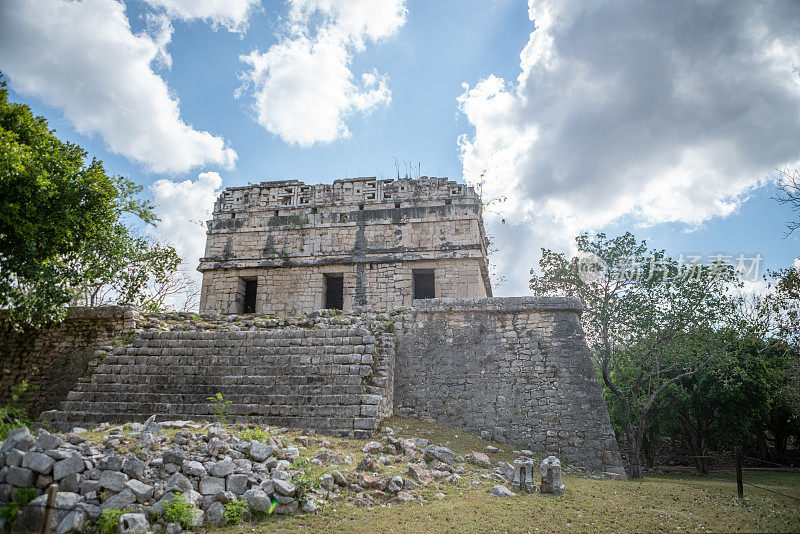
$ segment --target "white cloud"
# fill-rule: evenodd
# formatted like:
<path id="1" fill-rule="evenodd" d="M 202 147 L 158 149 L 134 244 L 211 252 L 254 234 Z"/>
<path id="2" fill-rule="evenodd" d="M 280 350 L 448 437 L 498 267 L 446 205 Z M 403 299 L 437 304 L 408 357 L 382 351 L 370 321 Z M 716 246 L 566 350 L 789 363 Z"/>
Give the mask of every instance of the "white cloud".
<path id="1" fill-rule="evenodd" d="M 636 3 L 621 0 L 589 1 L 530 1 L 529 12 L 536 26 L 520 56 L 521 71 L 515 83 L 491 76 L 464 90 L 457 102 L 476 131 L 459 139 L 465 180 L 473 184 L 483 181 L 484 198 L 507 196 L 498 216 L 489 216 L 489 229 L 498 239 L 507 276 L 515 281 L 510 292 L 526 291 L 528 270 L 537 264 L 539 246 L 563 247 L 579 230 L 597 229 L 624 216 L 639 223 L 678 222 L 697 225 L 714 216 L 727 216 L 737 209 L 749 191 L 774 175 L 776 167 L 800 161 L 800 76 L 800 4 L 789 2 L 754 4 L 750 2 L 658 2 Z M 514 247 L 514 243 L 533 242 L 535 247 Z"/>
<path id="2" fill-rule="evenodd" d="M 196 310 L 202 276 L 196 269 L 200 257 L 204 254 L 206 221 L 211 218 L 214 203 L 220 191 L 222 180 L 218 172 L 204 172 L 199 174 L 196 180 L 188 180 L 177 182 L 165 179 L 156 181 L 150 188 L 156 207 L 155 212 L 160 220 L 156 227 L 148 227 L 148 233 L 161 242 L 167 243 L 175 247 L 183 262 L 173 279 L 172 293 L 166 299 L 167 306 L 183 311 Z"/>
<path id="3" fill-rule="evenodd" d="M 196 166 L 210 164 L 231 168 L 237 156 L 222 138 L 194 128 L 181 119 L 178 99 L 171 95 L 165 81 L 153 71 L 152 63 L 170 64 L 165 48 L 171 37 L 172 28 L 165 19 L 151 18 L 150 33 L 133 34 L 122 3 L 112 0 L 85 0 L 81 2 L 68 2 L 60 0 L 9 0 L 0 4 L 0 67 L 16 92 L 37 97 L 61 110 L 77 131 L 85 135 L 99 134 L 110 150 L 142 164 L 154 172 L 184 172 Z"/>
<path id="4" fill-rule="evenodd" d="M 253 9 L 258 5 L 260 0 L 144 0 L 150 7 L 163 9 L 171 19 L 180 19 L 188 21 L 200 19 L 205 20 L 211 24 L 215 29 L 221 27 L 233 32 L 244 32 L 247 27 L 248 18 Z"/>
<path id="5" fill-rule="evenodd" d="M 205 222 L 211 218 L 212 210 L 222 184 L 222 180 L 218 172 L 204 172 L 199 174 L 197 179 L 178 182 L 165 179 L 156 181 L 151 187 L 156 207 L 155 211 L 160 220 L 155 230 L 157 235 L 176 248 L 177 252 L 187 263 L 197 265 L 199 258 L 203 256 L 206 238 Z"/>
<path id="6" fill-rule="evenodd" d="M 378 106 L 387 104 L 392 100 L 386 77 L 375 70 L 355 76 L 350 69 L 354 51 L 362 51 L 367 43 L 391 36 L 404 24 L 406 15 L 405 0 L 291 0 L 287 26 L 287 36 L 264 52 L 256 50 L 240 58 L 249 67 L 243 75 L 243 86 L 238 93 L 251 92 L 257 121 L 269 131 L 281 137 L 284 141 L 306 147 L 319 143 L 327 143 L 351 135 L 345 120 L 356 113 L 368 114 Z"/>

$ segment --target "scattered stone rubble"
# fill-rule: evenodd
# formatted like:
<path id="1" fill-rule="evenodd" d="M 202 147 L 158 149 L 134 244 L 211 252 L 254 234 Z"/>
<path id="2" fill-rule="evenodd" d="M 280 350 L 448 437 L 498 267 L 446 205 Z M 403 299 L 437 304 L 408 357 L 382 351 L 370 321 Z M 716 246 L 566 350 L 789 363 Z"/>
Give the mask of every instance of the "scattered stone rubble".
<path id="1" fill-rule="evenodd" d="M 494 462 L 484 453 L 472 450 L 466 458 L 455 454 L 450 448 L 429 443 L 425 438 L 400 438 L 392 428 L 385 428 L 382 436 L 365 444 L 355 458 L 320 436 L 285 436 L 286 429 L 271 429 L 269 435 L 261 433 L 262 441 L 239 438 L 247 428 L 225 428 L 217 424 L 180 421 L 158 423 L 151 418 L 143 424 L 135 423 L 122 426 L 102 425 L 91 432 L 79 428 L 62 435 L 24 428 L 12 430 L 0 446 L 0 503 L 9 501 L 15 489 L 35 487 L 39 496 L 20 512 L 15 528 L 38 531 L 43 520 L 47 487 L 58 484 L 57 504 L 50 528 L 60 534 L 83 532 L 107 509 L 125 510 L 119 521 L 119 532 L 136 533 L 157 530 L 176 533 L 182 529 L 176 524 L 165 524 L 162 515 L 173 499 L 180 498 L 197 507 L 191 526 L 220 525 L 225 523 L 224 504 L 242 499 L 253 512 L 284 514 L 314 512 L 322 505 L 340 498 L 357 506 L 369 506 L 391 502 L 423 501 L 422 489 L 432 485 L 461 483 L 494 484 L 489 493 L 502 497 L 515 495 L 505 484 L 519 491 L 533 492 L 533 459 L 522 457 L 513 463 Z M 541 493 L 563 494 L 560 461 L 552 455 L 541 464 Z M 318 477 L 318 486 L 299 491 L 298 478 L 305 464 L 329 471 Z M 446 498 L 444 493 L 435 493 L 435 499 Z"/>

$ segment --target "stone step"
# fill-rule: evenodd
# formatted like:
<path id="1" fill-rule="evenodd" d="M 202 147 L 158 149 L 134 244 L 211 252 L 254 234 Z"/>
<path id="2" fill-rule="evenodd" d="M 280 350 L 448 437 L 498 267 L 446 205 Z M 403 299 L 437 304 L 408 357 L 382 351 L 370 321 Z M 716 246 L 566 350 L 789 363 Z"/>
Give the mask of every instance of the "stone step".
<path id="1" fill-rule="evenodd" d="M 268 407 L 295 406 L 300 405 L 304 409 L 313 410 L 326 406 L 360 406 L 367 403 L 362 403 L 362 395 L 354 394 L 352 395 L 332 395 L 321 397 L 298 395 L 282 395 L 238 397 L 231 396 L 230 410 L 235 411 L 240 406 L 261 406 Z M 142 395 L 138 397 L 128 399 L 112 394 L 93 394 L 91 399 L 87 398 L 63 401 L 62 406 L 64 410 L 80 410 L 89 405 L 104 404 L 122 406 L 134 404 L 151 405 L 161 404 L 186 406 L 186 410 L 193 413 L 188 406 L 203 406 L 207 409 L 212 404 L 205 395 Z"/>
<path id="2" fill-rule="evenodd" d="M 95 375 L 141 374 L 188 375 L 207 375 L 213 372 L 237 375 L 253 375 L 263 373 L 274 375 L 307 374 L 303 371 L 315 371 L 311 374 L 319 375 L 328 370 L 328 374 L 336 374 L 350 370 L 355 374 L 372 369 L 371 355 L 335 355 L 331 357 L 323 355 L 312 359 L 306 358 L 297 358 L 293 359 L 285 358 L 268 361 L 247 361 L 239 360 L 228 364 L 199 360 L 189 365 L 179 364 L 170 364 L 166 358 L 160 363 L 152 365 L 131 363 L 127 364 L 103 364 L 94 371 Z M 349 370 L 345 366 L 352 366 Z"/>
<path id="3" fill-rule="evenodd" d="M 315 363 L 345 363 L 349 359 L 356 361 L 363 355 L 371 355 L 375 352 L 366 346 L 348 347 L 326 347 L 321 348 L 307 347 L 288 349 L 278 349 L 229 353 L 220 351 L 209 352 L 204 349 L 193 353 L 178 355 L 174 353 L 163 354 L 159 352 L 152 354 L 146 354 L 134 353 L 127 355 L 108 357 L 96 367 L 100 368 L 117 365 L 179 365 L 190 366 L 195 365 L 201 359 L 213 359 L 214 363 L 234 365 L 238 363 L 255 364 L 295 363 L 299 360 L 309 361 L 313 359 Z"/>
<path id="4" fill-rule="evenodd" d="M 349 338 L 349 342 L 374 341 L 375 337 L 370 332 L 363 328 L 330 328 L 296 329 L 285 328 L 281 329 L 246 331 L 214 331 L 204 332 L 190 331 L 140 332 L 128 345 L 133 347 L 140 346 L 150 343 L 156 343 L 189 341 L 202 342 L 216 346 L 222 342 L 227 345 L 231 341 L 242 341 L 265 342 L 276 340 L 283 343 L 306 339 L 315 340 L 333 338 Z"/>
<path id="5" fill-rule="evenodd" d="M 377 373 L 387 373 L 388 365 L 377 352 L 376 339 L 367 330 L 358 328 L 300 330 L 280 329 L 265 332 L 138 332 L 129 344 L 93 361 L 91 380 L 80 380 L 61 404 L 61 409 L 47 417 L 76 427 L 108 422 L 142 421 L 154 413 L 161 418 L 211 420 L 214 414 L 210 397 L 220 392 L 229 403 L 225 408 L 231 419 L 238 421 L 327 430 L 348 435 L 374 430 L 377 425 L 378 401 L 388 393 L 376 386 Z"/>

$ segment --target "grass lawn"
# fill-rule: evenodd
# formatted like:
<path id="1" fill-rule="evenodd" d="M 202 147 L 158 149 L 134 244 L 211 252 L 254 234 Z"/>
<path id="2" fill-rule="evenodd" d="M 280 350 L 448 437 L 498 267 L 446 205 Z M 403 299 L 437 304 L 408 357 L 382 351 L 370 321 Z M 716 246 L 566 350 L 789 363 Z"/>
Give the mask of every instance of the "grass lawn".
<path id="1" fill-rule="evenodd" d="M 800 532 L 800 501 L 745 485 L 745 501 L 737 500 L 734 475 L 718 473 L 705 477 L 679 475 L 649 476 L 637 481 L 609 481 L 568 474 L 564 476 L 565 494 L 561 497 L 519 494 L 505 499 L 488 494 L 487 490 L 497 482 L 480 478 L 487 471 L 470 465 L 459 484 L 439 482 L 423 490 L 424 502 L 377 504 L 371 507 L 358 507 L 351 504 L 353 492 L 344 492 L 341 498 L 329 503 L 314 514 L 285 517 L 271 517 L 265 521 L 222 529 L 229 533 L 270 532 L 492 532 L 703 531 L 726 532 Z M 458 454 L 465 454 L 471 450 L 483 451 L 489 443 L 472 434 L 441 425 L 396 417 L 384 423 L 405 437 L 426 437 L 434 444 L 447 445 Z M 775 472 L 745 471 L 744 481 L 800 499 L 800 472 Z M 347 440 L 340 444 L 360 459 L 364 453 L 354 454 L 365 441 Z M 498 460 L 513 460 L 514 454 L 506 452 L 489 455 L 494 466 Z"/>

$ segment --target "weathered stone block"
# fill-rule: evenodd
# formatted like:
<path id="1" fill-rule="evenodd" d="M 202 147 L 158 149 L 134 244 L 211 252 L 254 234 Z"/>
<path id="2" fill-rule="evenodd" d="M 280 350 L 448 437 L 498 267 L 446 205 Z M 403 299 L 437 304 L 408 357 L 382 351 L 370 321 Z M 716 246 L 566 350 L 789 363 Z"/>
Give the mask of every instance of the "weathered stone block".
<path id="1" fill-rule="evenodd" d="M 36 452 L 31 450 L 25 453 L 22 463 L 22 467 L 28 468 L 40 474 L 49 474 L 55 462 L 54 459 L 41 452 Z"/>
<path id="2" fill-rule="evenodd" d="M 36 473 L 30 469 L 22 467 L 10 466 L 6 476 L 6 481 L 7 483 L 17 487 L 32 487 L 36 478 Z"/>

